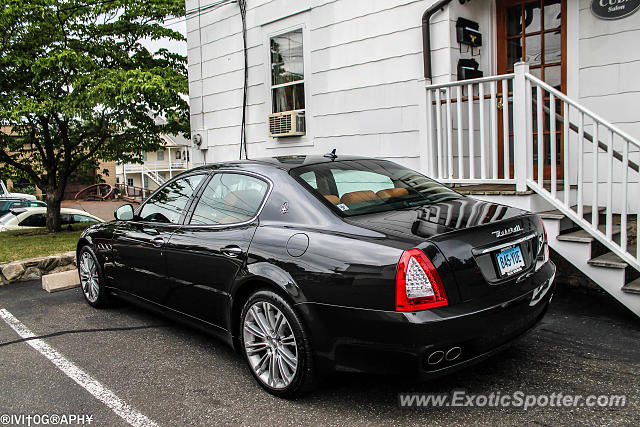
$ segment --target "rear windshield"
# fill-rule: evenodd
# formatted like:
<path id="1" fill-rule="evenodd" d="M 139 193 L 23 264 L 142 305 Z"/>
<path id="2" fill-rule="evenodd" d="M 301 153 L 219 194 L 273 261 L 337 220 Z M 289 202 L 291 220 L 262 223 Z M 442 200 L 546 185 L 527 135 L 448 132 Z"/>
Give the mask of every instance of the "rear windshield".
<path id="1" fill-rule="evenodd" d="M 338 161 L 305 166 L 291 170 L 291 175 L 310 191 L 344 215 L 349 216 L 386 211 L 441 202 L 464 197 L 459 194 L 417 172 L 387 160 L 360 160 Z"/>

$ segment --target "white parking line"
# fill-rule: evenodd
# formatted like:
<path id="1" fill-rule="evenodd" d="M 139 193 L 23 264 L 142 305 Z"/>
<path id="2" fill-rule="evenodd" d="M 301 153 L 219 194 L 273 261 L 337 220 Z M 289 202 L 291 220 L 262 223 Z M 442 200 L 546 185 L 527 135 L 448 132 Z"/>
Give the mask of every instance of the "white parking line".
<path id="1" fill-rule="evenodd" d="M 5 309 L 0 309 L 0 316 L 22 339 L 28 339 L 24 341 L 48 359 L 60 370 L 66 375 L 86 390 L 93 396 L 108 407 L 116 414 L 122 418 L 129 424 L 133 426 L 147 427 L 158 426 L 157 424 L 147 417 L 130 406 L 108 389 L 81 369 L 72 363 L 41 339 L 36 338 L 35 334 L 9 312 Z"/>

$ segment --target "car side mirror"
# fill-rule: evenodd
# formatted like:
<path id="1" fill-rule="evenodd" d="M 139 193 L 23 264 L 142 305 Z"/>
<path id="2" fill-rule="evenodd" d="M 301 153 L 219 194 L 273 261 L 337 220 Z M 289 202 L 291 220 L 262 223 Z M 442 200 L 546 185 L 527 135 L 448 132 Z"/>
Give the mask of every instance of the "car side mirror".
<path id="1" fill-rule="evenodd" d="M 114 216 L 116 220 L 125 221 L 129 221 L 134 219 L 134 209 L 132 205 L 130 204 L 126 204 L 117 208 L 114 213 Z"/>

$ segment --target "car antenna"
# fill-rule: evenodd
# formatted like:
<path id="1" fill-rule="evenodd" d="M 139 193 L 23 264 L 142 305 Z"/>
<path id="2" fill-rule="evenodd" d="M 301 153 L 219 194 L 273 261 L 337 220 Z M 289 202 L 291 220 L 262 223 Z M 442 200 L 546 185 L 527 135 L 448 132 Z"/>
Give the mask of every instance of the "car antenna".
<path id="1" fill-rule="evenodd" d="M 331 152 L 323 155 L 323 157 L 331 159 L 333 161 L 338 157 L 336 153 L 336 149 L 334 148 Z"/>

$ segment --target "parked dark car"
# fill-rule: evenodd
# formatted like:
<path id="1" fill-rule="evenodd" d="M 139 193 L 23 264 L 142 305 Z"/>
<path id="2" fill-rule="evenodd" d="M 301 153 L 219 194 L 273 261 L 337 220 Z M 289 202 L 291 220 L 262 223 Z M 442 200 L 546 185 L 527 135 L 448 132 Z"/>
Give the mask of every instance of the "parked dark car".
<path id="1" fill-rule="evenodd" d="M 11 209 L 15 209 L 27 207 L 47 207 L 47 203 L 40 201 L 27 200 L 19 198 L 0 198 L 0 216 L 2 216 L 9 212 Z"/>
<path id="2" fill-rule="evenodd" d="M 319 372 L 338 371 L 404 374 L 426 378 L 438 376 L 477 362 L 495 353 L 535 325 L 543 317 L 551 297 L 555 267 L 549 259 L 544 225 L 537 216 L 521 210 L 466 197 L 414 171 L 386 160 L 327 155 L 282 157 L 207 165 L 188 171 L 163 185 L 135 211 L 130 204 L 116 210 L 116 221 L 92 226 L 81 237 L 76 251 L 83 291 L 90 306 L 103 307 L 113 295 L 177 317 L 218 336 L 242 353 L 254 377 L 269 393 L 290 398 L 311 388 Z"/>

